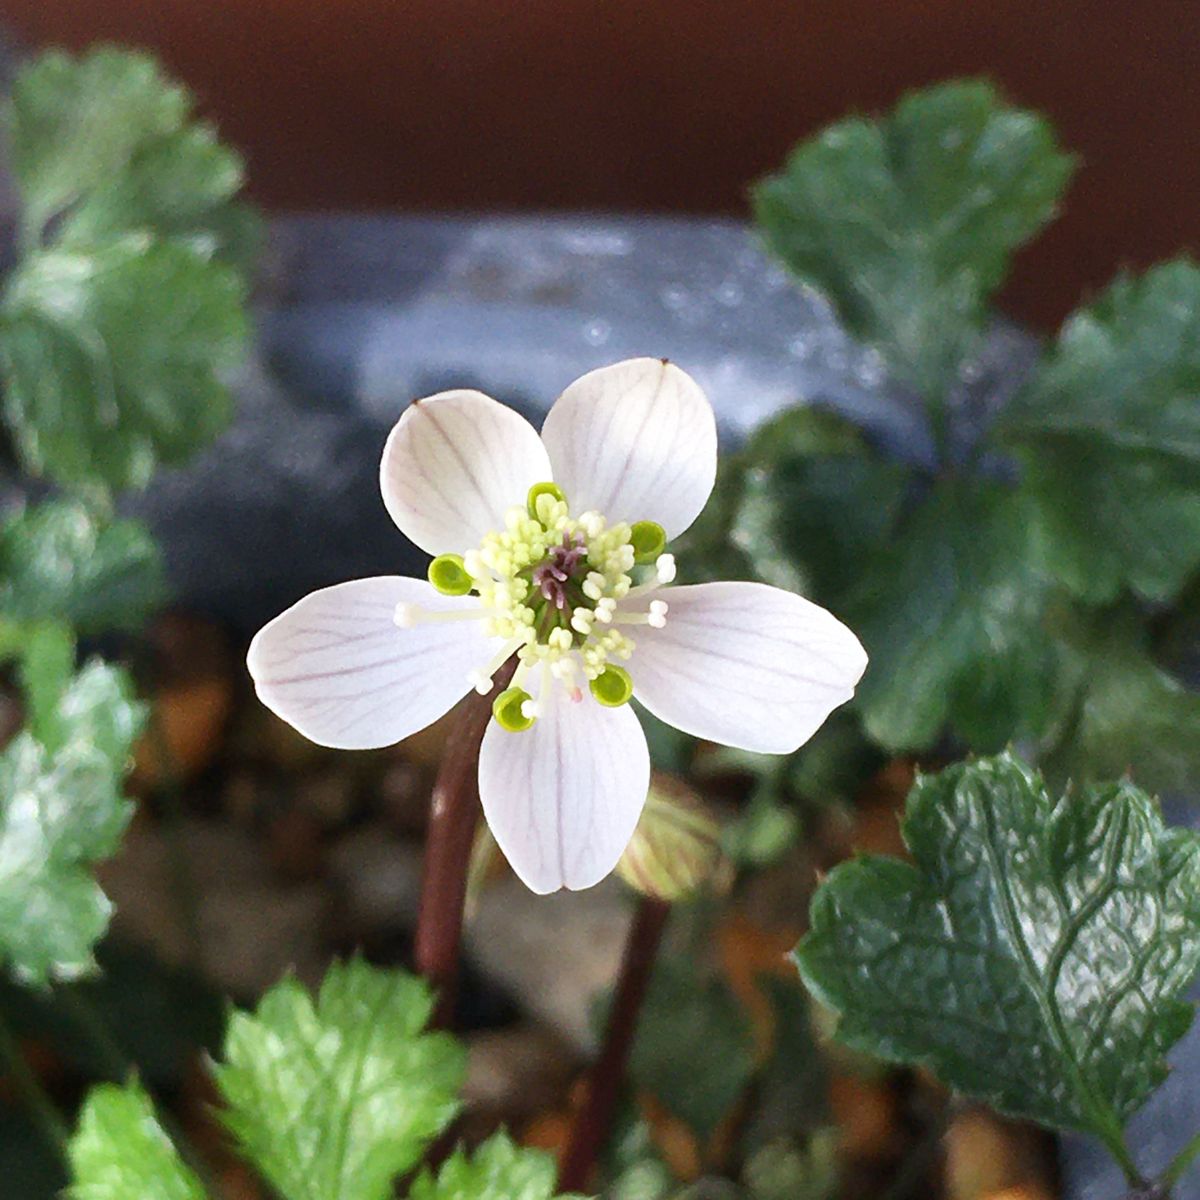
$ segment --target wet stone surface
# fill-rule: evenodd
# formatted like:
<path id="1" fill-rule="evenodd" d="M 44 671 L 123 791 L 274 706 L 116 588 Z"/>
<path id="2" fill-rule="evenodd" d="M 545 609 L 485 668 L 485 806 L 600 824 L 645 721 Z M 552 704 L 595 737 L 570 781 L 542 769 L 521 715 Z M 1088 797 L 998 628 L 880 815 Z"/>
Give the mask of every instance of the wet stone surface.
<path id="1" fill-rule="evenodd" d="M 410 399 L 450 387 L 476 387 L 523 410 L 537 425 L 564 386 L 589 369 L 637 354 L 672 358 L 695 377 L 711 396 L 727 447 L 775 412 L 800 402 L 828 406 L 862 424 L 890 454 L 927 460 L 930 437 L 914 400 L 886 380 L 878 356 L 849 339 L 818 294 L 796 286 L 760 251 L 751 232 L 740 223 L 666 218 L 287 217 L 273 223 L 258 310 L 259 346 L 237 380 L 238 418 L 217 446 L 184 471 L 163 472 L 133 508 L 147 516 L 163 538 L 178 594 L 189 607 L 248 632 L 314 587 L 362 575 L 423 571 L 423 559 L 391 526 L 377 492 L 378 463 L 386 434 Z M 956 446 L 965 446 L 1029 368 L 1034 342 L 1010 326 L 999 326 L 951 401 Z"/>

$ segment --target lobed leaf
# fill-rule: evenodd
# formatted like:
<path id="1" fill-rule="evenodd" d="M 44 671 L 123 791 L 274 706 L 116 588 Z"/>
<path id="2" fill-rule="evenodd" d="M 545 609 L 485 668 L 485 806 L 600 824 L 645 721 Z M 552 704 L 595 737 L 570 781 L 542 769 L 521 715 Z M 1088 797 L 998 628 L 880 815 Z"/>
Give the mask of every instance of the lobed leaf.
<path id="1" fill-rule="evenodd" d="M 65 689 L 52 712 L 44 715 L 36 737 L 28 730 L 17 735 L 0 756 L 0 958 L 21 981 L 36 983 L 77 977 L 93 968 L 92 949 L 107 927 L 111 906 L 91 874 L 92 864 L 114 853 L 132 811 L 120 791 L 131 747 L 143 723 L 143 707 L 134 700 L 130 680 L 117 669 L 95 661 L 84 668 Z"/>
<path id="2" fill-rule="evenodd" d="M 1200 267 L 1185 259 L 1156 267 L 1140 278 L 1120 277 L 1098 301 L 1069 319 L 1045 368 L 1004 418 L 1004 432 L 1020 453 L 1025 469 L 1025 485 L 1035 501 L 1036 527 L 1044 559 L 1056 576 L 1076 594 L 1095 604 L 1113 601 L 1125 587 L 1154 600 L 1173 598 L 1200 564 Z"/>
<path id="3" fill-rule="evenodd" d="M 1044 621 L 1048 587 L 1036 567 L 1027 511 L 1020 495 L 1000 484 L 949 479 L 933 484 L 930 493 L 876 554 L 862 565 L 857 585 L 846 601 L 842 614 L 861 637 L 873 661 L 857 695 L 866 731 L 887 749 L 925 750 L 935 743 L 947 724 L 974 748 L 996 751 L 1012 738 L 1038 733 L 1049 717 L 1054 699 L 1059 650 Z"/>
<path id="4" fill-rule="evenodd" d="M 228 422 L 232 403 L 219 374 L 238 361 L 246 333 L 242 280 L 232 268 L 204 260 L 182 245 L 152 241 L 139 233 L 83 251 L 51 249 L 32 254 L 11 276 L 0 313 L 0 355 L 8 382 L 4 412 L 28 467 L 70 487 L 97 483 L 110 489 L 145 485 L 158 462 L 178 463 L 215 438 Z"/>
<path id="5" fill-rule="evenodd" d="M 315 1001 L 298 981 L 289 978 L 269 991 L 253 1014 L 236 1012 L 229 1021 L 222 1063 L 215 1068 L 216 1082 L 229 1107 L 222 1116 L 249 1158 L 286 1200 L 385 1200 L 395 1176 L 414 1167 L 428 1143 L 447 1126 L 458 1110 L 457 1091 L 465 1072 L 465 1053 L 451 1035 L 424 1032 L 432 1010 L 432 995 L 423 981 L 399 971 L 384 971 L 357 960 L 331 967 Z"/>
<path id="6" fill-rule="evenodd" d="M 54 500 L 32 506 L 13 517 L 0 529 L 0 619 L 30 625 L 48 620 L 64 622 L 84 634 L 141 627 L 151 611 L 163 603 L 166 591 L 160 552 L 148 528 L 136 520 L 102 521 L 84 505 L 68 500 Z"/>
<path id="7" fill-rule="evenodd" d="M 948 1084 L 1016 1116 L 1096 1134 L 1126 1163 L 1121 1127 L 1166 1075 L 1165 1053 L 1190 1025 L 1193 1010 L 1184 995 L 1200 961 L 1200 842 L 1192 831 L 1165 828 L 1155 801 L 1126 781 L 1051 797 L 1039 776 L 1008 753 L 956 766 L 919 781 L 909 798 L 903 832 L 914 863 L 869 856 L 835 868 L 813 900 L 811 930 L 795 951 L 806 984 L 838 1017 L 837 1036 L 850 1046 L 892 1061 L 927 1065 Z"/>
<path id="8" fill-rule="evenodd" d="M 872 451 L 860 431 L 839 417 L 811 408 L 799 408 L 784 413 L 760 429 L 739 459 L 740 489 L 732 502 L 728 535 L 761 580 L 836 604 L 858 578 L 864 565 L 888 539 L 912 484 L 910 470 L 898 463 L 886 462 Z"/>
<path id="9" fill-rule="evenodd" d="M 629 1070 L 637 1086 L 653 1094 L 663 1106 L 703 1137 L 711 1134 L 731 1110 L 749 1082 L 755 1064 L 752 1038 L 744 1012 L 722 980 L 702 974 L 696 964 L 683 957 L 660 958 L 641 1012 Z"/>
<path id="10" fill-rule="evenodd" d="M 132 50 L 102 47 L 77 58 L 55 50 L 35 58 L 16 75 L 7 117 L 14 175 L 24 206 L 30 247 L 50 240 L 63 247 L 86 248 L 127 233 L 139 232 L 184 240 L 206 255 L 236 253 L 245 249 L 245 228 L 250 215 L 233 201 L 245 181 L 240 156 L 219 142 L 210 126 L 192 121 L 192 99 L 186 89 L 166 77 L 152 56 Z"/>
<path id="11" fill-rule="evenodd" d="M 1200 777 L 1200 697 L 1153 659 L 1141 617 L 1128 605 L 1102 611 L 1072 630 L 1063 642 L 1062 685 L 1066 697 L 1065 710 L 1057 728 L 1047 737 L 1040 764 L 1052 779 L 1101 779 L 1129 775 L 1139 786 L 1156 791 L 1182 790 Z"/>
<path id="12" fill-rule="evenodd" d="M 93 1088 L 84 1103 L 77 1130 L 70 1143 L 69 1156 L 73 1181 L 68 1193 L 72 1200 L 206 1200 L 203 1186 L 186 1165 L 158 1121 L 150 1098 L 136 1082 L 123 1086 L 104 1084 Z"/>
<path id="13" fill-rule="evenodd" d="M 560 1195 L 556 1190 L 557 1169 L 554 1159 L 541 1151 L 519 1147 L 503 1132 L 498 1132 L 473 1151 L 469 1158 L 460 1148 L 444 1162 L 435 1175 L 426 1168 L 415 1181 L 409 1193 L 410 1200 L 551 1200 Z M 560 1200 L 573 1200 L 563 1194 Z"/>
<path id="14" fill-rule="evenodd" d="M 23 202 L 21 260 L 8 282 L 0 308 L 0 362 L 6 382 L 5 414 L 26 467 L 67 487 L 99 490 L 143 485 L 159 462 L 177 463 L 213 440 L 231 413 L 221 374 L 239 360 L 246 331 L 244 269 L 256 240 L 254 215 L 234 201 L 244 181 L 241 161 L 207 125 L 193 121 L 189 93 L 166 78 L 150 55 L 104 47 L 75 59 L 60 52 L 45 53 L 19 72 L 7 116 L 15 179 Z"/>
<path id="15" fill-rule="evenodd" d="M 960 80 L 905 95 L 893 113 L 877 120 L 854 118 L 834 125 L 794 150 L 782 171 L 759 182 L 754 192 L 755 216 L 770 249 L 801 279 L 826 293 L 853 332 L 878 345 L 894 374 L 929 397 L 941 393 L 970 348 L 984 318 L 989 297 L 1004 278 L 1012 253 L 1050 220 L 1073 171 L 1073 159 L 1060 150 L 1050 125 L 1037 115 L 1007 106 L 989 83 Z"/>

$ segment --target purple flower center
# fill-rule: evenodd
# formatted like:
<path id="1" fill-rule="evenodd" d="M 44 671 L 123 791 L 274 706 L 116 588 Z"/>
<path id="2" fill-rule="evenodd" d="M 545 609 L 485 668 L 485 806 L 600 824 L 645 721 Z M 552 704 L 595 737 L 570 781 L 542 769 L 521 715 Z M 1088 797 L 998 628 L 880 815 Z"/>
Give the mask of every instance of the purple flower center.
<path id="1" fill-rule="evenodd" d="M 586 555 L 585 539 L 581 532 L 564 534 L 562 543 L 551 548 L 545 560 L 532 571 L 532 583 L 537 592 L 557 610 L 562 611 L 568 608 L 567 585 L 577 572 Z"/>

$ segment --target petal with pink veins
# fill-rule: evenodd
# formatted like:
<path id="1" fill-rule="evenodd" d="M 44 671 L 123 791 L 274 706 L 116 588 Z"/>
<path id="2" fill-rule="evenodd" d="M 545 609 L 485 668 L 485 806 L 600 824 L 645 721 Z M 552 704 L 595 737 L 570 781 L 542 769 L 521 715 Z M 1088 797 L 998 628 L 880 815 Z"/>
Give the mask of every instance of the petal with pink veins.
<path id="1" fill-rule="evenodd" d="M 850 699 L 868 661 L 858 638 L 828 611 L 793 593 L 759 583 L 718 582 L 663 589 L 655 595 L 669 604 L 664 628 L 638 628 L 630 669 L 637 699 L 663 721 L 696 737 L 757 752 L 791 753 L 809 739 L 835 709 Z"/>
<path id="2" fill-rule="evenodd" d="M 433 555 L 464 552 L 477 546 L 488 533 L 503 528 L 507 509 L 525 505 L 531 485 L 552 479 L 547 452 L 533 427 L 515 411 L 477 391 L 457 389 L 412 402 L 388 437 L 381 464 L 380 481 L 385 507 L 400 530 L 420 548 Z"/>
<path id="3" fill-rule="evenodd" d="M 314 743 L 341 749 L 374 748 L 393 744 L 427 726 L 446 712 L 469 690 L 468 672 L 486 664 L 496 651 L 497 640 L 483 636 L 483 620 L 458 619 L 418 623 L 408 628 L 398 628 L 393 617 L 400 602 L 439 614 L 469 613 L 479 608 L 478 597 L 445 597 L 424 581 L 403 577 L 375 577 L 343 583 L 309 594 L 261 629 L 250 646 L 247 662 L 261 702 Z"/>
<path id="4" fill-rule="evenodd" d="M 542 714 L 530 729 L 514 733 L 490 722 L 482 744 L 479 767 L 480 796 L 489 827 L 517 875 L 533 891 L 542 895 L 563 888 L 575 890 L 592 887 L 612 871 L 633 834 L 647 796 L 650 771 L 647 743 L 637 718 L 628 704 L 611 709 L 598 704 L 587 691 L 574 702 L 564 687 L 555 684 L 545 689 Z"/>
<path id="5" fill-rule="evenodd" d="M 554 479 L 564 490 L 573 515 L 595 509 L 611 522 L 657 521 L 671 539 L 686 530 L 701 512 L 712 490 L 716 473 L 717 441 L 714 413 L 702 390 L 685 372 L 667 361 L 642 357 L 592 371 L 570 385 L 554 404 L 541 432 L 554 470 Z"/>

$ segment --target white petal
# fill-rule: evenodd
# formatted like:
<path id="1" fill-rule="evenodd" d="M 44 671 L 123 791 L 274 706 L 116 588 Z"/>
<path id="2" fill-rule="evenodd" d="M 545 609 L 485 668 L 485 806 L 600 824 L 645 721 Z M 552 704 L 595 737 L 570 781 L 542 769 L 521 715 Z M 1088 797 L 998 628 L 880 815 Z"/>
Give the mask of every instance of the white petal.
<path id="1" fill-rule="evenodd" d="M 850 699 L 866 667 L 867 656 L 856 636 L 828 611 L 792 593 L 758 583 L 722 582 L 665 589 L 658 594 L 670 604 L 664 629 L 638 628 L 630 669 L 637 698 L 658 718 L 696 737 L 759 752 L 789 754 L 809 739 L 835 709 Z"/>
<path id="2" fill-rule="evenodd" d="M 542 433 L 554 469 L 554 480 L 563 488 L 573 514 L 595 509 L 611 522 L 649 520 L 661 524 L 670 539 L 686 530 L 701 512 L 712 490 L 716 472 L 717 440 L 713 410 L 699 386 L 681 369 L 663 360 L 644 358 L 630 360 L 588 373 L 569 386 L 548 413 Z"/>
<path id="3" fill-rule="evenodd" d="M 378 577 L 352 581 L 323 589 L 306 596 L 258 632 L 249 649 L 247 664 L 261 702 L 311 740 L 322 745 L 349 750 L 391 745 L 432 723 L 468 691 L 467 672 L 486 664 L 496 649 L 496 640 L 483 636 L 483 621 L 424 622 L 401 630 L 394 622 L 395 608 L 401 602 L 436 611 L 467 610 L 478 606 L 478 598 L 443 596 L 426 582 L 403 577 Z"/>
<path id="4" fill-rule="evenodd" d="M 488 532 L 503 528 L 505 512 L 514 505 L 525 506 L 530 486 L 552 479 L 547 451 L 532 426 L 515 411 L 477 391 L 456 390 L 414 401 L 405 411 L 387 439 L 379 479 L 386 509 L 402 532 L 419 547 L 432 555 L 473 549 Z"/>
<path id="5" fill-rule="evenodd" d="M 650 766 L 646 739 L 630 705 L 610 709 L 597 703 L 586 690 L 581 700 L 573 703 L 564 687 L 554 684 L 543 698 L 544 712 L 530 729 L 512 734 L 491 721 L 483 740 L 479 766 L 480 797 L 490 830 L 518 876 L 533 891 L 542 895 L 563 888 L 577 890 L 593 886 L 613 870 L 635 829 L 648 792 Z"/>

